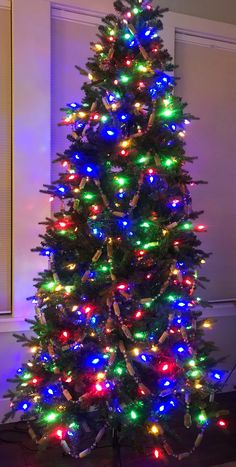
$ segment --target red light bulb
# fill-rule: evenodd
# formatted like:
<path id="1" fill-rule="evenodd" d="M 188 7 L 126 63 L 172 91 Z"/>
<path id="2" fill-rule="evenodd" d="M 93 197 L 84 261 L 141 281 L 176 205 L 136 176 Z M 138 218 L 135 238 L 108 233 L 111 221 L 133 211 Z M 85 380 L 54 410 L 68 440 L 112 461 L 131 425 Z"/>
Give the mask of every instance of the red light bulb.
<path id="1" fill-rule="evenodd" d="M 161 368 L 161 371 L 165 372 L 168 371 L 169 367 L 170 366 L 166 363 L 164 363 Z"/>
<path id="2" fill-rule="evenodd" d="M 202 225 L 197 225 L 199 226 L 196 226 L 194 230 L 198 232 L 201 232 L 206 231 L 206 226 Z"/>
<path id="3" fill-rule="evenodd" d="M 145 251 L 144 250 L 140 250 L 138 253 L 138 255 L 142 257 L 143 256 L 145 255 Z"/>
<path id="4" fill-rule="evenodd" d="M 226 428 L 227 426 L 227 422 L 225 420 L 221 419 L 217 421 L 217 426 L 219 426 L 221 428 Z"/>
<path id="5" fill-rule="evenodd" d="M 143 82 L 139 82 L 138 85 L 139 88 L 144 88 L 145 87 L 145 83 Z"/>
<path id="6" fill-rule="evenodd" d="M 60 439 L 62 440 L 63 438 L 63 433 L 62 429 L 58 429 L 56 432 L 56 436 Z"/>
<path id="7" fill-rule="evenodd" d="M 136 320 L 137 319 L 141 318 L 143 313 L 142 312 L 141 310 L 138 310 L 135 315 Z"/>
<path id="8" fill-rule="evenodd" d="M 96 390 L 99 392 L 101 392 L 103 389 L 102 385 L 98 383 L 96 385 Z"/>
<path id="9" fill-rule="evenodd" d="M 123 290 L 127 289 L 127 285 L 125 284 L 121 284 L 117 286 L 118 291 L 119 290 Z"/>
<path id="10" fill-rule="evenodd" d="M 125 63 L 126 63 L 127 66 L 129 66 L 133 63 L 132 62 L 130 59 L 127 59 Z"/>
<path id="11" fill-rule="evenodd" d="M 159 458 L 160 454 L 158 449 L 155 449 L 154 452 L 154 456 L 157 460 Z"/>

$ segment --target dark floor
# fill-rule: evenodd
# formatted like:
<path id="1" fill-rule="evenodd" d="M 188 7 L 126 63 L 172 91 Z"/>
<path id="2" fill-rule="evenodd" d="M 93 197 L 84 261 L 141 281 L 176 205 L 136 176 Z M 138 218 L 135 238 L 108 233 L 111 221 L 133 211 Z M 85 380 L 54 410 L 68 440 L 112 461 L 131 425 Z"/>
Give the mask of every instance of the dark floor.
<path id="1" fill-rule="evenodd" d="M 112 457 L 112 452 L 111 448 L 100 448 L 93 452 L 91 456 L 83 460 L 74 460 L 63 455 L 60 447 L 50 448 L 42 452 L 38 452 L 36 446 L 31 440 L 26 432 L 24 424 L 18 423 L 19 424 L 4 425 L 0 426 L 0 467 L 73 467 L 77 466 L 86 467 L 120 467 L 120 466 Z M 134 453 L 127 448 L 123 448 L 121 454 L 122 460 L 121 467 L 155 467 L 153 466 L 177 467 L 208 467 L 221 464 L 232 461 L 236 461 L 236 392 L 219 396 L 220 406 L 230 409 L 230 419 L 229 430 L 220 430 L 216 428 L 209 429 L 201 446 L 192 457 L 185 460 L 180 463 L 165 459 L 159 461 L 140 456 Z"/>

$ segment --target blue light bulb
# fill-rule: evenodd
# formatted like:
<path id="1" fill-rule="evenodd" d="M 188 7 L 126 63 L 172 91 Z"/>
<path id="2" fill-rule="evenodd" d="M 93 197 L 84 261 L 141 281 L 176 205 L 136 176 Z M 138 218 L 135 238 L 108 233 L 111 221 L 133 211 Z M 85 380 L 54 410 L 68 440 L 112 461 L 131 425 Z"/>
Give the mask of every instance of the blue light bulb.
<path id="1" fill-rule="evenodd" d="M 73 103 L 66 104 L 73 109 L 75 109 L 79 107 L 79 104 L 75 102 L 71 102 Z"/>
<path id="2" fill-rule="evenodd" d="M 143 354 L 139 357 L 145 362 L 147 362 L 147 357 Z"/>
<path id="3" fill-rule="evenodd" d="M 96 365 L 97 364 L 98 364 L 100 360 L 98 359 L 100 358 L 96 358 L 92 360 L 92 364 Z"/>
<path id="4" fill-rule="evenodd" d="M 62 193 L 65 193 L 66 190 L 65 187 L 59 187 L 58 190 L 59 191 Z"/>

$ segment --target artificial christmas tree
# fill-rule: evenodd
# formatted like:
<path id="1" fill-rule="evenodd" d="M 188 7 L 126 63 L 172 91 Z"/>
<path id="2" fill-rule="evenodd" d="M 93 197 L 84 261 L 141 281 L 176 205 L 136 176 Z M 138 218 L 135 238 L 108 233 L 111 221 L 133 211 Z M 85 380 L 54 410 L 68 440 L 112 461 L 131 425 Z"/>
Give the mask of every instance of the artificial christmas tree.
<path id="1" fill-rule="evenodd" d="M 22 410 L 24 418 L 37 427 L 29 430 L 40 445 L 54 437 L 59 439 L 65 452 L 76 458 L 83 458 L 93 450 L 106 431 L 113 429 L 119 441 L 127 436 L 137 444 L 142 444 L 157 460 L 164 452 L 181 460 L 199 447 L 205 428 L 217 418 L 214 409 L 214 394 L 222 374 L 213 369 L 213 360 L 208 356 L 214 347 L 203 340 L 203 328 L 210 323 L 200 319 L 202 302 L 196 295 L 196 288 L 202 281 L 197 272 L 208 256 L 200 248 L 200 242 L 196 234 L 205 230 L 204 226 L 195 224 L 199 214 L 192 210 L 189 185 L 195 183 L 183 165 L 192 158 L 186 156 L 184 148 L 185 127 L 193 117 L 184 110 L 186 105 L 174 93 L 173 62 L 160 37 L 162 10 L 146 0 L 117 0 L 114 4 L 118 15 L 107 15 L 99 29 L 98 42 L 91 45 L 94 55 L 87 65 L 88 72 L 80 69 L 90 79 L 83 86 L 85 95 L 81 104 L 74 102 L 67 105 L 63 124 L 71 126 L 70 147 L 56 159 L 64 168 L 57 181 L 43 190 L 53 199 L 61 199 L 61 209 L 44 222 L 46 230 L 36 251 L 49 258 L 49 266 L 36 280 L 37 291 L 33 300 L 36 310 L 35 320 L 30 322 L 36 337 L 16 336 L 19 340 L 33 351 L 32 359 L 18 370 L 15 380 L 17 389 L 9 392 L 12 402 L 10 415 Z M 167 437 L 175 434 L 176 418 L 188 429 L 197 423 L 198 433 L 194 435 L 192 447 L 183 453 L 175 454 Z M 92 435 L 94 440 L 86 446 L 86 440 Z"/>

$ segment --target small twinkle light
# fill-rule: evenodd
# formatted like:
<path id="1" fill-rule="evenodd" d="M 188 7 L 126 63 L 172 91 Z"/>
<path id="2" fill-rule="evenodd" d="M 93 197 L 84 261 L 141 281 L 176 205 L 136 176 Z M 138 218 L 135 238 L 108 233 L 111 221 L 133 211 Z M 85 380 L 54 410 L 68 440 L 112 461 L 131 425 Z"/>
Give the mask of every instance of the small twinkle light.
<path id="1" fill-rule="evenodd" d="M 98 383 L 96 385 L 96 390 L 99 392 L 101 392 L 103 389 L 102 385 Z"/>
<path id="2" fill-rule="evenodd" d="M 160 454 L 158 449 L 155 449 L 154 452 L 154 456 L 157 460 L 160 456 Z"/>
<path id="3" fill-rule="evenodd" d="M 206 320 L 205 322 L 204 320 L 202 327 L 203 325 L 203 328 L 207 329 L 211 329 L 212 327 L 212 322 L 210 320 Z"/>
<path id="4" fill-rule="evenodd" d="M 32 383 L 34 384 L 36 384 L 40 381 L 36 378 L 33 378 Z"/>
<path id="5" fill-rule="evenodd" d="M 169 370 L 169 365 L 166 363 L 162 365 L 161 370 L 161 371 L 165 372 Z"/>
<path id="6" fill-rule="evenodd" d="M 202 389 L 203 385 L 201 383 L 197 382 L 195 384 L 195 389 L 199 390 Z"/>
<path id="7" fill-rule="evenodd" d="M 82 111 L 80 111 L 78 115 L 79 115 L 80 118 L 85 118 L 86 117 L 86 113 Z"/>
<path id="8" fill-rule="evenodd" d="M 196 364 L 195 360 L 191 359 L 188 363 L 189 366 L 191 367 L 195 367 L 196 365 Z"/>
<path id="9" fill-rule="evenodd" d="M 152 434 L 156 435 L 159 434 L 159 427 L 158 429 L 157 425 L 152 425 L 151 430 L 150 430 Z"/>
<path id="10" fill-rule="evenodd" d="M 145 362 L 147 362 L 147 358 L 146 355 L 143 354 L 139 357 Z"/>
<path id="11" fill-rule="evenodd" d="M 95 49 L 98 51 L 102 51 L 103 49 L 103 48 L 102 44 L 98 43 L 95 44 Z"/>
<path id="12" fill-rule="evenodd" d="M 135 348 L 133 349 L 133 353 L 135 356 L 139 356 L 140 352 L 141 351 L 137 348 Z"/>
<path id="13" fill-rule="evenodd" d="M 101 380 L 105 378 L 105 373 L 101 372 L 100 371 L 97 375 L 97 379 Z"/>
<path id="14" fill-rule="evenodd" d="M 174 208 L 178 207 L 178 206 L 180 202 L 180 200 L 178 199 L 174 199 L 173 201 L 172 199 L 171 206 Z"/>

